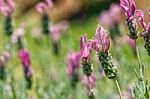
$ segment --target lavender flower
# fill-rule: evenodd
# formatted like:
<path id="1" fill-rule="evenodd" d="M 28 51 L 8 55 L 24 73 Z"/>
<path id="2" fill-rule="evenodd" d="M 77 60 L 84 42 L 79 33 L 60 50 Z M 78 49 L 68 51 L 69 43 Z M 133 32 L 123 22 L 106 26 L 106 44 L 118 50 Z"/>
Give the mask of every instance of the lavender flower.
<path id="1" fill-rule="evenodd" d="M 51 32 L 50 31 L 50 36 L 53 41 L 58 41 L 61 36 L 63 32 L 67 30 L 69 26 L 69 23 L 68 22 L 64 20 L 64 21 L 59 22 L 61 23 L 56 24 L 52 24 L 50 28 Z"/>
<path id="2" fill-rule="evenodd" d="M 19 28 L 15 30 L 15 31 L 12 35 L 12 36 L 11 40 L 12 44 L 17 44 L 19 49 L 21 49 L 23 47 L 22 40 L 23 36 L 25 32 L 25 31 L 23 27 L 19 27 Z"/>
<path id="3" fill-rule="evenodd" d="M 42 2 L 41 2 L 36 5 L 36 7 L 35 7 L 38 12 L 42 13 L 41 26 L 42 24 L 42 32 L 46 34 L 50 33 L 49 32 L 49 24 L 48 11 L 50 9 L 53 7 L 53 3 L 52 0 L 46 0 Z"/>
<path id="4" fill-rule="evenodd" d="M 135 12 L 135 8 L 136 8 L 134 0 L 120 0 L 120 5 L 121 7 L 124 11 L 127 18 L 127 24 L 129 31 L 129 33 L 128 34 L 131 39 L 137 39 L 138 37 L 137 25 L 136 20 L 134 17 Z"/>
<path id="5" fill-rule="evenodd" d="M 9 50 L 5 50 L 3 54 L 2 55 L 1 57 L 0 55 L 0 79 L 5 79 L 5 67 L 7 62 L 9 61 L 10 57 L 10 51 Z"/>
<path id="6" fill-rule="evenodd" d="M 150 56 L 150 8 L 149 11 L 149 22 L 146 26 L 146 23 L 144 21 L 144 14 L 142 10 L 137 10 L 136 13 L 137 18 L 139 23 L 142 27 L 143 29 L 143 33 L 142 31 L 141 35 L 144 39 L 145 45 L 144 46 L 147 51 L 149 56 Z"/>
<path id="7" fill-rule="evenodd" d="M 69 78 L 71 81 L 72 88 L 73 86 L 74 88 L 79 79 L 79 68 L 80 64 L 79 66 L 80 57 L 80 53 L 76 53 L 72 51 L 68 54 L 67 63 L 67 71 Z"/>
<path id="8" fill-rule="evenodd" d="M 53 50 L 56 55 L 59 53 L 60 45 L 59 44 L 59 40 L 61 36 L 64 32 L 65 31 L 68 29 L 69 23 L 66 21 L 61 21 L 60 23 L 56 24 L 52 24 L 50 28 L 50 31 L 52 32 L 49 33 L 50 37 L 52 40 Z"/>
<path id="9" fill-rule="evenodd" d="M 97 52 L 103 51 L 101 52 L 107 52 L 108 51 L 110 46 L 110 42 L 109 35 L 105 29 L 104 31 L 104 28 L 100 26 L 98 26 L 96 30 L 96 34 L 94 39 L 95 41 L 95 46 L 94 47 Z"/>
<path id="10" fill-rule="evenodd" d="M 104 31 L 104 28 L 100 26 L 98 26 L 96 32 L 96 34 L 94 40 L 94 47 L 95 49 L 98 53 L 99 61 L 101 62 L 101 66 L 102 66 L 105 72 L 105 74 L 108 78 L 112 79 L 116 77 L 117 73 L 117 67 L 115 66 L 114 65 L 112 57 L 108 50 L 109 50 L 110 44 L 109 35 L 105 29 Z"/>
<path id="11" fill-rule="evenodd" d="M 48 12 L 49 9 L 53 7 L 53 3 L 52 0 L 44 0 L 43 2 L 39 2 L 38 5 L 37 3 L 35 7 L 37 11 L 43 14 Z"/>
<path id="12" fill-rule="evenodd" d="M 12 20 L 11 16 L 14 11 L 15 7 L 15 5 L 14 0 L 7 0 L 7 4 L 4 0 L 0 0 L 0 12 L 4 17 L 5 15 L 4 28 L 4 29 L 7 35 L 10 36 L 12 33 Z"/>
<path id="13" fill-rule="evenodd" d="M 30 56 L 28 52 L 27 53 L 26 49 L 22 48 L 24 49 L 19 50 L 18 55 L 18 56 L 20 59 L 22 63 L 24 70 L 25 80 L 26 78 L 27 83 L 27 87 L 30 88 L 31 88 L 32 84 L 32 77 L 33 73 L 31 68 L 30 65 Z"/>
<path id="14" fill-rule="evenodd" d="M 14 0 L 7 0 L 7 2 L 6 4 L 4 0 L 0 0 L 0 11 L 2 15 L 8 17 L 6 16 L 11 16 L 15 8 L 15 5 Z"/>
<path id="15" fill-rule="evenodd" d="M 87 36 L 85 35 L 83 36 L 81 36 L 80 39 L 80 49 L 82 61 L 83 69 L 84 74 L 88 76 L 90 76 L 92 72 L 92 63 L 90 57 L 91 52 L 93 48 L 93 46 L 92 42 L 87 42 Z"/>

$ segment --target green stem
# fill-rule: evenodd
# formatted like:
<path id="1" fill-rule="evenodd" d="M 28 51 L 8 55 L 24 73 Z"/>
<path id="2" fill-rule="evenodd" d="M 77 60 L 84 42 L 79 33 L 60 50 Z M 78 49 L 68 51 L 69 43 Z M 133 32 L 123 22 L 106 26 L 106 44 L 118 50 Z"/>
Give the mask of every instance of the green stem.
<path id="1" fill-rule="evenodd" d="M 138 61 L 140 74 L 140 77 L 142 80 L 143 76 L 143 69 L 142 71 L 143 67 L 142 69 L 142 64 L 140 56 L 139 49 L 137 45 L 137 41 L 135 39 L 136 46 L 136 50 Z"/>
<path id="2" fill-rule="evenodd" d="M 123 96 L 118 82 L 117 78 L 115 78 L 115 82 L 119 93 L 120 99 L 123 99 Z"/>

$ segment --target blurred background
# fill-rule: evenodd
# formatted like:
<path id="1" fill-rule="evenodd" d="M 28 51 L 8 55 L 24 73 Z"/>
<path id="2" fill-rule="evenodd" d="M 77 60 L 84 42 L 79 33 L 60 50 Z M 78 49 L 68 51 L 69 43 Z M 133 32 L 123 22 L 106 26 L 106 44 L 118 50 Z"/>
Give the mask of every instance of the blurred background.
<path id="1" fill-rule="evenodd" d="M 33 70 L 33 82 L 32 89 L 26 90 L 24 83 L 25 83 L 22 67 L 20 61 L 17 57 L 17 47 L 13 46 L 11 50 L 11 57 L 10 61 L 6 64 L 6 80 L 0 82 L 0 87 L 1 95 L 3 95 L 3 99 L 13 99 L 12 84 L 13 83 L 14 88 L 16 95 L 16 99 L 74 99 L 72 96 L 74 93 L 70 84 L 67 72 L 67 66 L 66 62 L 68 53 L 72 50 L 79 53 L 80 45 L 80 36 L 87 32 L 88 38 L 92 38 L 95 34 L 96 28 L 99 23 L 106 28 L 109 32 L 111 37 L 111 47 L 110 51 L 118 68 L 118 74 L 119 82 L 122 91 L 124 95 L 130 96 L 131 94 L 129 89 L 133 89 L 134 83 L 137 79 L 133 69 L 138 68 L 138 64 L 137 59 L 135 54 L 135 50 L 128 40 L 127 36 L 128 30 L 125 21 L 125 16 L 119 5 L 119 0 L 53 0 L 53 7 L 48 11 L 50 27 L 56 24 L 62 23 L 62 26 L 66 26 L 67 28 L 61 30 L 62 34 L 57 38 L 59 47 L 59 51 L 56 55 L 54 50 L 56 47 L 53 41 L 53 37 L 51 38 L 47 35 L 43 35 L 41 32 L 41 13 L 38 12 L 35 7 L 37 3 L 41 2 L 43 0 L 15 0 L 16 8 L 12 16 L 13 30 L 14 31 L 21 26 L 23 26 L 25 31 L 23 39 L 23 43 L 26 49 L 30 52 L 31 66 Z M 114 81 L 109 79 L 102 74 L 102 70 L 99 63 L 96 58 L 96 54 L 92 52 L 92 58 L 94 66 L 94 72 L 96 76 L 96 87 L 94 92 L 96 99 L 118 99 L 118 92 L 114 83 Z M 146 51 L 143 46 L 144 42 L 142 38 L 138 40 L 141 59 L 144 64 L 146 69 L 145 74 L 146 79 L 150 82 L 150 59 Z M 4 51 L 6 46 L 10 38 L 5 35 L 3 26 L 4 22 L 4 16 L 0 15 L 0 56 Z M 136 9 L 140 9 L 144 11 L 145 19 L 146 23 L 148 20 L 148 10 L 150 6 L 150 0 L 135 0 L 136 5 Z M 82 82 L 80 79 L 76 87 L 76 99 L 87 99 L 87 90 L 82 86 Z M 79 72 L 81 78 L 83 74 L 82 69 L 81 62 Z M 12 75 L 14 79 L 12 83 Z M 124 99 L 130 99 L 129 97 Z M 139 30 L 142 31 L 142 29 Z"/>

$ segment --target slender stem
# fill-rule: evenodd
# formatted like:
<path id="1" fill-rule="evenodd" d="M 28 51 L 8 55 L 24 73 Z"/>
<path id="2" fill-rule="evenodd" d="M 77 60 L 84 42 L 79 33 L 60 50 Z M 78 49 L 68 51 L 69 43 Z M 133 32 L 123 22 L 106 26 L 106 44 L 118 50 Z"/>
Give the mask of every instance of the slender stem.
<path id="1" fill-rule="evenodd" d="M 122 93 L 118 82 L 117 78 L 115 78 L 115 82 L 119 93 L 120 99 L 123 99 Z"/>
<path id="2" fill-rule="evenodd" d="M 143 76 L 142 63 L 140 58 L 139 49 L 137 45 L 137 41 L 135 39 L 136 49 L 136 50 L 138 61 L 140 74 L 140 77 L 142 80 Z"/>

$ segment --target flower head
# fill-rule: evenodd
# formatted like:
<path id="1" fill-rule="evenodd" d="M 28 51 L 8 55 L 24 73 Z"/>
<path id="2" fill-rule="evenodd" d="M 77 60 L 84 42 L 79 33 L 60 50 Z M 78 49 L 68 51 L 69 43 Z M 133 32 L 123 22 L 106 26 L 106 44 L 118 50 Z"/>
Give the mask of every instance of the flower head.
<path id="1" fill-rule="evenodd" d="M 7 4 L 4 0 L 0 0 L 0 12 L 5 16 L 10 16 L 13 12 L 15 8 L 15 4 L 14 0 L 7 0 Z"/>
<path id="2" fill-rule="evenodd" d="M 35 7 L 38 12 L 42 13 L 46 13 L 48 10 L 48 9 L 53 7 L 53 3 L 52 0 L 46 0 L 42 2 L 39 2 L 38 5 L 37 3 Z"/>
<path id="3" fill-rule="evenodd" d="M 101 26 L 98 26 L 96 30 L 96 34 L 94 40 L 94 44 L 95 42 L 94 46 L 95 50 L 99 52 L 100 51 L 107 52 L 108 51 L 110 46 L 110 42 L 109 35 L 106 30 L 103 30 L 105 29 Z"/>
<path id="4" fill-rule="evenodd" d="M 90 57 L 90 54 L 93 48 L 93 42 L 89 41 L 88 43 L 87 39 L 87 35 L 83 35 L 85 36 L 81 36 L 80 39 L 80 47 L 81 57 L 87 59 Z"/>
<path id="5" fill-rule="evenodd" d="M 142 27 L 145 31 L 146 29 L 146 25 L 144 21 L 144 14 L 142 10 L 136 10 L 136 15 L 139 23 Z"/>
<path id="6" fill-rule="evenodd" d="M 133 18 L 135 12 L 135 8 L 136 8 L 134 0 L 120 0 L 120 5 L 123 10 L 124 10 L 125 14 L 129 20 Z"/>
<path id="7" fill-rule="evenodd" d="M 26 49 L 22 48 L 24 49 L 19 50 L 18 55 L 18 56 L 22 62 L 23 65 L 26 66 L 30 65 L 30 56 Z"/>

